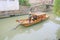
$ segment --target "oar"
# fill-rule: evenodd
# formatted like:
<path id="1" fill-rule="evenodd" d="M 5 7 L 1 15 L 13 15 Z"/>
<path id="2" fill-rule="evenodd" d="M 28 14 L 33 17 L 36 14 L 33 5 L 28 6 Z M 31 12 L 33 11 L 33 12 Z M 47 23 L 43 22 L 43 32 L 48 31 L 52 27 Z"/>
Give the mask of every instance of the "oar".
<path id="1" fill-rule="evenodd" d="M 21 26 L 19 25 L 21 24 L 19 20 L 17 20 L 15 21 L 20 23 L 19 24 L 17 24 L 15 28 L 11 29 L 13 30 L 17 30 L 15 29 L 19 27 L 17 26 Z"/>
<path id="2" fill-rule="evenodd" d="M 1 34 L 0 33 L 0 37 L 1 35 L 11 31 L 14 30 L 16 30 L 16 27 L 17 29 L 20 24 L 17 24 L 15 27 L 15 28 L 10 29 L 6 31 Z"/>
<path id="3" fill-rule="evenodd" d="M 15 27 L 10 29 L 9 30 L 2 33 L 3 34 L 4 34 L 10 31 L 15 30 L 19 27 L 21 23 L 19 22 L 19 23 L 15 25 L 17 26 L 13 26 Z M 20 20 L 16 20 L 17 23 L 18 21 Z M 1 34 L 0 33 L 0 35 L 1 35 Z"/>

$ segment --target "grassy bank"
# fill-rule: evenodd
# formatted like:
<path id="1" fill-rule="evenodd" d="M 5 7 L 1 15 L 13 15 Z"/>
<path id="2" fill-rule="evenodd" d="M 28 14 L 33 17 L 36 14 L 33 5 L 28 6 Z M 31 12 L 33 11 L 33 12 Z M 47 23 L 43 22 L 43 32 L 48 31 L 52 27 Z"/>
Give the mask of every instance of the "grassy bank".
<path id="1" fill-rule="evenodd" d="M 54 14 L 55 14 L 60 17 L 60 0 L 55 0 L 54 5 Z"/>

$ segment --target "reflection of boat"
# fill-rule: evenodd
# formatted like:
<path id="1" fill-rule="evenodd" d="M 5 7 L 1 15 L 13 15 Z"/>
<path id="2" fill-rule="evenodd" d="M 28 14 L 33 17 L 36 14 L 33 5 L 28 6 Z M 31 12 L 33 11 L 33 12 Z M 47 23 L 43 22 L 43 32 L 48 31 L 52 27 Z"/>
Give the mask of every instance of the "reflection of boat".
<path id="1" fill-rule="evenodd" d="M 29 23 L 29 19 L 25 19 L 25 20 L 16 20 L 18 23 L 20 23 L 21 25 L 23 25 L 23 26 L 31 26 L 31 25 L 35 24 L 44 20 L 48 18 L 48 15 L 44 13 L 44 14 L 34 14 L 34 15 L 37 15 L 37 20 L 34 21 L 33 20 L 31 20 L 31 23 Z M 32 15 L 33 15 L 33 14 Z"/>

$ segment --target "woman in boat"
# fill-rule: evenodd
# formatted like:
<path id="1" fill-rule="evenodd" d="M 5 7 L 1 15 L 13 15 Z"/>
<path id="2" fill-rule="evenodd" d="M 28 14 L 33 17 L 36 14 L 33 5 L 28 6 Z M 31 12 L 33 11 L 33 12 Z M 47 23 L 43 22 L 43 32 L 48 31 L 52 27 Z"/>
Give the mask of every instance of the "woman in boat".
<path id="1" fill-rule="evenodd" d="M 29 14 L 29 22 L 30 24 L 32 20 L 33 21 L 37 20 L 37 15 L 33 14 Z"/>
<path id="2" fill-rule="evenodd" d="M 37 15 L 33 15 L 33 20 L 32 18 L 33 21 L 37 20 Z"/>
<path id="3" fill-rule="evenodd" d="M 29 23 L 31 23 L 31 20 L 32 16 L 33 15 L 29 14 Z"/>

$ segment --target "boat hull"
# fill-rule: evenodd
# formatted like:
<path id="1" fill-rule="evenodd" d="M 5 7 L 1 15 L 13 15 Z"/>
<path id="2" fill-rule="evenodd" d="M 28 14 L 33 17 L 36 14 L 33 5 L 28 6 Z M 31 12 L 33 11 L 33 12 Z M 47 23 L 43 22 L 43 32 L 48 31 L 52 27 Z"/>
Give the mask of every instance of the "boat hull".
<path id="1" fill-rule="evenodd" d="M 32 20 L 30 24 L 28 19 L 22 20 L 17 20 L 17 22 L 18 22 L 22 25 L 27 27 L 40 22 L 47 19 L 49 16 L 46 14 L 40 14 L 42 15 L 37 15 L 37 20 L 33 21 Z"/>

